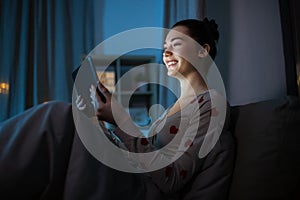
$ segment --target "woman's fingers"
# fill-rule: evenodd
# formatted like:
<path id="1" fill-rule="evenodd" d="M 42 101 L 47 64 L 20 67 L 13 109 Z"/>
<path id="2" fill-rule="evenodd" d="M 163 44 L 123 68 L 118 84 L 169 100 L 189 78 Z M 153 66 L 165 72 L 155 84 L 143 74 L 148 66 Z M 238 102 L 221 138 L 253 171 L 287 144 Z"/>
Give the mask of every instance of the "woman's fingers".
<path id="1" fill-rule="evenodd" d="M 106 99 L 110 100 L 111 94 L 109 90 L 100 82 L 98 82 L 98 86 L 97 86 Z"/>
<path id="2" fill-rule="evenodd" d="M 110 92 L 102 85 L 97 84 L 100 91 L 104 96 L 106 100 L 105 102 L 102 101 L 96 90 L 97 90 L 95 86 L 93 85 L 91 85 L 90 90 L 90 94 L 92 101 L 92 103 L 94 106 L 95 113 L 98 118 L 98 120 L 103 120 L 110 123 L 115 124 L 114 115 L 113 117 L 112 110 L 112 104 Z"/>
<path id="3" fill-rule="evenodd" d="M 84 104 L 84 102 L 83 98 L 79 95 L 78 95 L 75 102 L 78 109 L 80 110 L 84 110 L 86 108 L 86 104 Z"/>
<path id="4" fill-rule="evenodd" d="M 77 106 L 79 102 L 81 97 L 79 96 L 81 95 L 78 95 L 75 101 L 75 102 Z"/>
<path id="5" fill-rule="evenodd" d="M 100 97 L 97 93 L 96 88 L 94 85 L 91 85 L 90 90 L 90 97 L 92 100 L 91 102 L 95 109 L 96 110 L 100 109 L 103 106 L 104 102 L 103 103 Z"/>

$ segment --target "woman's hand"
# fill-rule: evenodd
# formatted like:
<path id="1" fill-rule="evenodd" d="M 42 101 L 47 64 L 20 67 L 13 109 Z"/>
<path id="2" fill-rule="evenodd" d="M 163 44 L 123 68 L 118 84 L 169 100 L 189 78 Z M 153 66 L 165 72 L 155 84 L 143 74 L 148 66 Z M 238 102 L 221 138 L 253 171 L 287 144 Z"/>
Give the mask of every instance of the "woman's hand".
<path id="1" fill-rule="evenodd" d="M 82 95 L 78 95 L 75 102 L 77 109 L 81 111 L 85 109 L 86 108 L 86 104 L 84 103 L 84 99 L 80 96 Z"/>
<path id="2" fill-rule="evenodd" d="M 106 100 L 105 104 L 101 99 L 96 90 L 96 87 L 93 85 L 91 85 L 90 92 L 90 96 L 92 100 L 92 104 L 94 107 L 95 113 L 99 121 L 100 120 L 105 121 L 112 124 L 117 125 L 121 123 L 126 121 L 129 117 L 128 113 L 127 113 L 121 105 L 114 99 L 110 93 L 107 88 L 105 88 L 99 81 L 98 86 L 99 89 L 106 99 Z"/>

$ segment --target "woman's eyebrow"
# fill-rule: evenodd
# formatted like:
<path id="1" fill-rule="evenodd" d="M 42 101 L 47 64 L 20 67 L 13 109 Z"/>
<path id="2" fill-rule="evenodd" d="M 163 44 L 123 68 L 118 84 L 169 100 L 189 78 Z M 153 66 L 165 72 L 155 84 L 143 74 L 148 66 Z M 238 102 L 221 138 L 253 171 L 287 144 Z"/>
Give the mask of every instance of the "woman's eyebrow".
<path id="1" fill-rule="evenodd" d="M 171 39 L 170 42 L 174 42 L 173 41 L 178 39 L 181 40 L 185 40 L 181 37 L 175 37 Z M 166 45 L 166 42 L 164 42 L 164 45 Z"/>
<path id="2" fill-rule="evenodd" d="M 183 38 L 181 37 L 175 37 L 171 39 L 170 42 L 174 42 L 173 41 L 178 39 L 180 40 L 183 40 Z"/>

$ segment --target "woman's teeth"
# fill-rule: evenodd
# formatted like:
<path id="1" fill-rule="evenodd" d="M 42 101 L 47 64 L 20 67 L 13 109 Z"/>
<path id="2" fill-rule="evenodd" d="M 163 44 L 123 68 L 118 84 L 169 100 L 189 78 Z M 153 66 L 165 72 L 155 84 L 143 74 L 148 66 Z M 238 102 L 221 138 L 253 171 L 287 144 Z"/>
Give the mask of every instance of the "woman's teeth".
<path id="1" fill-rule="evenodd" d="M 179 62 L 177 61 L 171 61 L 169 62 L 168 63 L 169 68 L 170 67 L 177 64 Z"/>

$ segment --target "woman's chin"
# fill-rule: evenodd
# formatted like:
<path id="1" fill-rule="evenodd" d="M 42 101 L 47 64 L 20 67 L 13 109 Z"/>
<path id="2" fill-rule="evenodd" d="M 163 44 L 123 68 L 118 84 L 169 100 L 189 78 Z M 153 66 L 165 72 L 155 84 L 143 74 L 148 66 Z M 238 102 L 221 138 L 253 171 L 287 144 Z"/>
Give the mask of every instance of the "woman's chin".
<path id="1" fill-rule="evenodd" d="M 170 71 L 172 70 L 168 71 L 167 75 L 170 77 L 177 78 L 178 76 L 178 75 L 177 71 Z"/>
<path id="2" fill-rule="evenodd" d="M 168 69 L 167 75 L 171 77 L 175 77 L 175 73 L 176 75 L 175 71 L 169 70 Z"/>

